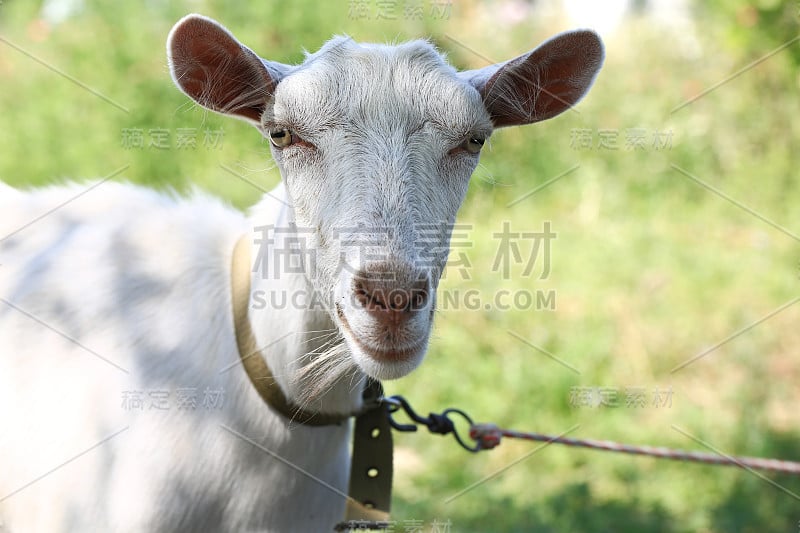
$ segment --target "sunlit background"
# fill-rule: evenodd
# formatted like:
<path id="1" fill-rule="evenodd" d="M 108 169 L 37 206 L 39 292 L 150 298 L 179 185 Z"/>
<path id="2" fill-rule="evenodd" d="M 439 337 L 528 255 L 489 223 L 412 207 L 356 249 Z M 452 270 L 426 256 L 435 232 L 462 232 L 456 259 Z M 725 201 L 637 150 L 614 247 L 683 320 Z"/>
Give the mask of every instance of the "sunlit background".
<path id="1" fill-rule="evenodd" d="M 167 71 L 164 44 L 171 25 L 189 11 L 216 18 L 262 57 L 293 64 L 337 33 L 380 43 L 427 37 L 459 68 L 474 68 L 517 56 L 558 32 L 578 27 L 596 28 L 606 41 L 607 62 L 589 96 L 574 110 L 543 124 L 497 131 L 484 153 L 459 218 L 460 229 L 440 295 L 452 304 L 438 313 L 434 339 L 425 364 L 408 378 L 385 384 L 389 393 L 402 393 L 422 412 L 458 405 L 477 419 L 521 430 L 746 455 L 800 460 L 800 221 L 798 171 L 800 164 L 800 3 L 770 0 L 458 1 L 197 1 L 2 0 L 0 10 L 0 179 L 23 188 L 99 178 L 128 166 L 117 179 L 184 193 L 198 187 L 245 209 L 280 180 L 265 142 L 249 125 L 202 111 L 174 88 Z M 448 438 L 423 433 L 398 435 L 393 515 L 397 531 L 509 532 L 514 531 L 796 531 L 800 518 L 800 481 L 784 476 L 689 464 L 509 441 L 493 451 L 471 456 Z M 549 261 L 523 236 L 552 229 Z M 504 227 L 520 237 L 502 244 Z"/>

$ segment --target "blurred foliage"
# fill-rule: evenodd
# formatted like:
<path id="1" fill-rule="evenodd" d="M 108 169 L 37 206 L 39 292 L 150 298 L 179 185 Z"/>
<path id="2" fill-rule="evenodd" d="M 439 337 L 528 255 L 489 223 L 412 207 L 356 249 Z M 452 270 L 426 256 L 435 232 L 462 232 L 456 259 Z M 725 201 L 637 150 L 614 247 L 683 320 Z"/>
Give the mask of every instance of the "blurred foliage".
<path id="1" fill-rule="evenodd" d="M 722 47 L 738 60 L 747 59 L 750 54 L 762 55 L 767 52 L 782 46 L 799 36 L 800 5 L 797 1 L 767 0 L 746 1 L 742 0 L 712 0 L 693 4 L 695 16 L 698 20 L 709 21 L 708 27 L 712 30 L 704 35 L 718 40 Z M 800 47 L 792 45 L 778 61 L 786 61 L 797 67 L 800 62 Z M 791 70 L 783 70 L 784 73 L 791 73 Z"/>
<path id="2" fill-rule="evenodd" d="M 799 35 L 797 2 L 715 0 L 691 3 L 688 23 L 675 27 L 647 13 L 645 1 L 606 37 L 607 63 L 588 97 L 574 111 L 541 125 L 497 131 L 483 156 L 458 222 L 471 226 L 463 246 L 472 264 L 467 279 L 451 268 L 440 291 L 478 290 L 485 300 L 499 291 L 556 291 L 556 308 L 498 310 L 450 309 L 440 311 L 428 359 L 416 373 L 386 387 L 391 393 L 405 393 L 421 411 L 459 405 L 477 418 L 506 426 L 558 434 L 578 425 L 571 435 L 686 448 L 704 448 L 671 427 L 675 426 L 726 453 L 799 459 L 800 337 L 797 305 L 769 315 L 798 295 L 798 179 L 800 135 L 800 45 L 797 41 L 738 75 L 732 75 Z M 40 2 L 7 0 L 0 5 L 0 121 L 0 179 L 24 187 L 101 177 L 125 166 L 124 180 L 160 188 L 203 188 L 243 209 L 279 180 L 264 141 L 248 125 L 199 110 L 171 85 L 163 44 L 171 25 L 187 12 L 201 12 L 222 21 L 240 40 L 267 58 L 289 63 L 302 61 L 302 49 L 315 50 L 333 34 L 348 34 L 360 41 L 392 41 L 428 37 L 462 69 L 518 55 L 555 33 L 575 26 L 552 2 L 455 1 L 448 16 L 362 18 L 352 11 L 355 2 L 267 2 L 86 0 L 61 22 L 44 21 Z M 493 452 L 469 457 L 448 440 L 423 434 L 398 435 L 395 519 L 452 522 L 452 531 L 795 531 L 800 512 L 800 482 L 769 474 L 774 485 L 745 471 L 663 462 L 548 446 L 538 450 L 531 444 L 508 442 Z M 557 233 L 549 277 L 523 276 L 518 264 L 507 280 L 492 271 L 503 221 L 520 231 L 539 231 L 547 220 Z M 671 407 L 577 408 L 570 400 L 574 387 L 673 389 Z M 184 128 L 199 132 L 195 149 L 176 146 L 177 131 Z M 145 147 L 125 148 L 125 131 L 142 129 Z M 171 134 L 169 148 L 150 146 L 151 129 Z M 447 503 L 447 498 L 520 459 L 519 463 Z M 225 132 L 221 147 L 203 146 L 204 130 Z M 644 132 L 646 144 L 636 150 L 627 144 L 635 131 Z M 678 372 L 672 369 L 707 349 L 708 354 Z M 590 148 L 575 145 L 580 131 L 589 131 Z M 542 353 L 542 349 L 579 370 L 577 374 Z M 598 146 L 602 137 L 616 141 L 616 149 Z"/>

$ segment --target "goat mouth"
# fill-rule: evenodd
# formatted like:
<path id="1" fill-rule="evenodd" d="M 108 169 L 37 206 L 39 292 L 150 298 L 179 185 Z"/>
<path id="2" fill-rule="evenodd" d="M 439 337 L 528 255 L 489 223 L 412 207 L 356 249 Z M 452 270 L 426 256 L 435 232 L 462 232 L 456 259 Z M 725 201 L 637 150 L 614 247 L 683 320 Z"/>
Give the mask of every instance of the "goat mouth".
<path id="1" fill-rule="evenodd" d="M 349 323 L 341 306 L 338 303 L 335 305 L 337 314 L 342 325 L 342 328 L 347 335 L 357 346 L 364 353 L 377 362 L 390 363 L 404 362 L 416 356 L 424 347 L 426 342 L 423 340 L 409 347 L 404 348 L 383 350 L 366 345 L 353 331 Z"/>

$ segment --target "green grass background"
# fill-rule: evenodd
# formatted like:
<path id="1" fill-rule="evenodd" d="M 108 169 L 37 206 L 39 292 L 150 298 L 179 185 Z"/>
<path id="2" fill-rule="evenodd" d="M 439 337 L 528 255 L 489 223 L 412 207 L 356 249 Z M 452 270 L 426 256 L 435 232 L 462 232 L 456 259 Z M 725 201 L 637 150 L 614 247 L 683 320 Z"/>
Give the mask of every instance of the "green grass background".
<path id="1" fill-rule="evenodd" d="M 469 225 L 470 280 L 449 271 L 441 291 L 477 289 L 485 299 L 500 290 L 556 291 L 555 309 L 493 311 L 456 309 L 440 312 L 427 361 L 412 376 L 387 384 L 388 392 L 405 394 L 421 412 L 459 405 L 475 418 L 514 428 L 559 434 L 575 426 L 572 436 L 800 460 L 800 305 L 789 306 L 675 373 L 672 368 L 743 330 L 800 295 L 798 277 L 800 106 L 800 41 L 794 43 L 677 112 L 672 109 L 799 35 L 797 3 L 718 1 L 691 4 L 698 42 L 695 50 L 633 12 L 607 40 L 607 62 L 593 89 L 577 110 L 540 125 L 497 131 L 483 155 L 458 222 Z M 461 69 L 520 54 L 571 24 L 556 13 L 504 22 L 499 2 L 454 1 L 448 18 L 405 19 L 399 6 L 396 20 L 357 19 L 347 1 L 175 2 L 124 2 L 85 0 L 74 14 L 57 25 L 41 20 L 41 2 L 4 0 L 0 12 L 0 180 L 26 187 L 102 177 L 126 165 L 119 179 L 183 192 L 196 185 L 244 209 L 279 180 L 265 142 L 248 125 L 196 109 L 170 82 L 163 45 L 172 23 L 190 11 L 215 16 L 261 56 L 288 63 L 302 61 L 302 49 L 315 50 L 332 35 L 346 33 L 360 41 L 392 41 L 428 37 Z M 420 523 L 426 532 L 449 520 L 451 531 L 754 531 L 797 531 L 800 520 L 800 481 L 786 476 L 668 462 L 550 446 L 525 443 L 508 441 L 494 451 L 474 456 L 458 449 L 452 440 L 422 433 L 397 435 L 394 513 L 398 532 Z M 517 231 L 538 231 L 547 220 L 556 232 L 550 277 L 522 276 L 520 265 L 513 265 L 510 280 L 491 272 L 503 220 Z M 570 394 L 577 387 L 607 387 L 619 391 L 623 406 L 590 408 L 571 405 Z M 671 407 L 624 407 L 625 388 L 673 389 Z M 123 131 L 138 128 L 169 131 L 170 149 L 123 147 Z M 673 133 L 670 148 L 626 150 L 625 135 L 631 128 Z M 199 133 L 196 149 L 177 149 L 177 129 L 193 128 Z M 575 129 L 591 130 L 594 148 L 576 150 L 570 142 Z M 597 149 L 599 130 L 617 131 L 618 150 Z M 126 112 L 40 64 L 31 55 L 112 100 Z M 204 129 L 225 131 L 221 148 L 203 145 Z M 577 169 L 513 206 L 511 202 L 576 165 Z M 576 373 L 512 335 L 520 336 L 575 368 Z M 499 470 L 497 475 L 450 501 L 450 497 Z M 708 187 L 673 168 L 676 164 Z"/>

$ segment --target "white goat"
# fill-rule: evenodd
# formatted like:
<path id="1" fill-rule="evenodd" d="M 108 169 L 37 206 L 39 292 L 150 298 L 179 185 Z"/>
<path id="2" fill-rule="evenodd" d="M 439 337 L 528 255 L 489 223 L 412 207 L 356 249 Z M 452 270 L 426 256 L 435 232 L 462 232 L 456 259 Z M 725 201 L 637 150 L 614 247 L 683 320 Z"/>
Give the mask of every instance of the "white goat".
<path id="1" fill-rule="evenodd" d="M 349 465 L 349 424 L 316 427 L 294 422 L 266 405 L 242 368 L 231 310 L 231 258 L 235 243 L 244 236 L 254 259 L 248 321 L 260 349 L 254 359 L 267 364 L 290 405 L 311 414 L 350 413 L 359 409 L 364 378 L 397 379 L 417 367 L 426 352 L 439 279 L 447 257 L 451 227 L 484 143 L 495 128 L 541 121 L 565 111 L 586 93 L 603 61 L 603 46 L 594 32 L 576 31 L 559 35 L 533 51 L 505 63 L 458 73 L 424 40 L 393 46 L 362 44 L 337 36 L 297 67 L 261 60 L 213 20 L 192 14 L 176 24 L 168 39 L 169 64 L 175 83 L 201 106 L 251 122 L 268 138 L 283 180 L 247 217 L 208 197 L 177 199 L 149 190 L 111 182 L 22 192 L 0 185 L 0 522 L 3 533 L 62 532 L 327 531 L 342 518 Z"/>

